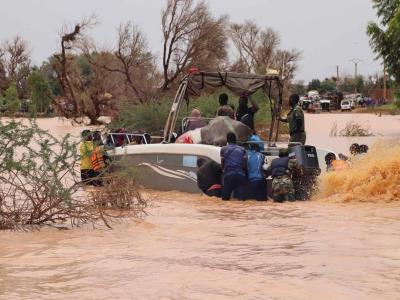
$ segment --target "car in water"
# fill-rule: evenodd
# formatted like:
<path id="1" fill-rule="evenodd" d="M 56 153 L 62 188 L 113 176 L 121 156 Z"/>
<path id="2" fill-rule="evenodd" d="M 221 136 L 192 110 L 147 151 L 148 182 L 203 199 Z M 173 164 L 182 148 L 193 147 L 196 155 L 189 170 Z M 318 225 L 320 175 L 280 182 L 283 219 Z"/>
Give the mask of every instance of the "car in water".
<path id="1" fill-rule="evenodd" d="M 352 109 L 352 105 L 351 100 L 342 100 L 341 103 L 341 111 L 343 112 L 347 110 L 351 111 Z"/>

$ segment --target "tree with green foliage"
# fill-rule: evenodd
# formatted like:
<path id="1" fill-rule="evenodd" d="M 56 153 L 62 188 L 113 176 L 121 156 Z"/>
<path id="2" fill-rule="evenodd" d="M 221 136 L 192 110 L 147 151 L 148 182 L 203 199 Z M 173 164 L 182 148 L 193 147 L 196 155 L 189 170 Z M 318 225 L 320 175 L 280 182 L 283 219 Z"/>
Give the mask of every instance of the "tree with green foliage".
<path id="1" fill-rule="evenodd" d="M 319 90 L 321 86 L 321 83 L 319 79 L 313 79 L 311 80 L 313 81 L 309 82 L 308 87 L 308 91 L 315 90 Z"/>
<path id="2" fill-rule="evenodd" d="M 318 90 L 321 93 L 334 92 L 336 89 L 336 82 L 335 82 L 332 80 L 327 78 L 323 81 L 322 81 Z"/>
<path id="3" fill-rule="evenodd" d="M 28 83 L 31 94 L 31 98 L 32 102 L 30 109 L 30 111 L 35 110 L 42 113 L 47 111 L 49 105 L 51 100 L 50 95 L 50 90 L 49 85 L 45 79 L 41 75 L 38 71 L 32 71 L 28 78 Z"/>
<path id="4" fill-rule="evenodd" d="M 55 59 L 53 56 L 46 61 L 42 64 L 39 71 L 41 75 L 47 82 L 49 86 L 52 95 L 56 96 L 60 96 L 61 94 L 61 88 L 56 75 L 53 69 L 53 66 Z"/>
<path id="5" fill-rule="evenodd" d="M 376 9 L 380 24 L 373 22 L 368 23 L 367 32 L 370 38 L 370 44 L 375 54 L 377 54 L 377 58 L 381 58 L 385 62 L 388 73 L 395 78 L 396 84 L 400 86 L 400 0 L 372 0 L 374 9 Z"/>
<path id="6" fill-rule="evenodd" d="M 12 83 L 7 89 L 4 94 L 4 104 L 5 108 L 9 113 L 13 114 L 19 110 L 21 104 L 20 100 L 18 96 L 17 88 L 15 83 Z"/>

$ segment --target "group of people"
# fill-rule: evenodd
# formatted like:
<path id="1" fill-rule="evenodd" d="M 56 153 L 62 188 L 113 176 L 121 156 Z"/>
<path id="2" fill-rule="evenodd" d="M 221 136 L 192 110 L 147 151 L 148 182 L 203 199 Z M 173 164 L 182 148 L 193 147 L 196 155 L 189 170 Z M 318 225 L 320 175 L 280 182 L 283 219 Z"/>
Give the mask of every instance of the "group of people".
<path id="1" fill-rule="evenodd" d="M 246 148 L 236 144 L 236 136 L 233 132 L 227 133 L 227 145 L 221 148 L 221 165 L 213 161 L 208 161 L 202 158 L 198 159 L 197 164 L 198 168 L 197 177 L 198 186 L 206 195 L 210 196 L 219 197 L 223 200 L 230 200 L 232 196 L 240 200 L 255 199 L 259 201 L 264 201 L 268 199 L 267 186 L 266 178 L 272 175 L 272 198 L 278 202 L 294 200 L 294 190 L 292 178 L 292 172 L 296 165 L 296 161 L 289 158 L 289 153 L 287 149 L 284 149 L 279 152 L 279 158 L 274 159 L 270 166 L 266 167 L 265 157 L 260 151 L 263 144 L 256 141 L 248 143 Z"/>
<path id="2" fill-rule="evenodd" d="M 240 200 L 253 199 L 264 201 L 268 199 L 266 178 L 272 176 L 272 198 L 276 201 L 294 201 L 294 188 L 292 174 L 297 165 L 295 159 L 290 159 L 288 149 L 280 150 L 279 157 L 272 161 L 271 165 L 267 167 L 264 155 L 260 152 L 264 150 L 264 145 L 256 134 L 254 123 L 254 117 L 259 108 L 256 102 L 245 91 L 239 99 L 239 104 L 236 112 L 234 106 L 228 104 L 228 94 L 219 95 L 219 108 L 216 116 L 225 116 L 241 122 L 249 127 L 253 133 L 248 144 L 244 147 L 237 145 L 236 141 L 237 137 L 233 132 L 227 133 L 227 145 L 221 148 L 221 166 L 214 161 L 210 161 L 200 158 L 197 163 L 198 169 L 197 176 L 198 186 L 206 195 L 219 197 L 225 200 L 230 200 L 232 196 Z M 288 123 L 291 143 L 299 143 L 304 145 L 306 141 L 304 114 L 299 104 L 300 97 L 295 94 L 289 97 L 290 110 L 286 118 L 279 118 L 279 121 Z M 201 115 L 196 109 L 195 114 L 198 120 Z M 198 121 L 194 124 L 205 126 Z"/>
<path id="3" fill-rule="evenodd" d="M 230 117 L 231 119 L 239 121 L 248 126 L 253 131 L 255 131 L 254 122 L 254 115 L 258 112 L 259 108 L 257 104 L 247 92 L 243 92 L 238 101 L 238 107 L 236 111 L 234 105 L 228 105 L 229 98 L 227 94 L 223 93 L 219 95 L 219 107 L 217 111 L 216 116 L 223 116 Z M 201 111 L 196 108 L 192 110 L 191 115 L 185 127 L 185 131 L 194 130 L 198 128 L 201 128 L 207 125 L 207 123 L 202 117 Z M 248 104 L 249 100 L 251 102 L 251 106 L 249 108 Z"/>
<path id="4" fill-rule="evenodd" d="M 255 134 L 254 118 L 259 109 L 258 105 L 253 99 L 248 92 L 243 92 L 239 99 L 237 111 L 234 106 L 228 104 L 229 98 L 227 94 L 223 93 L 219 95 L 219 107 L 216 116 L 225 116 L 241 122 L 250 128 Z M 294 143 L 300 143 L 304 145 L 306 141 L 306 137 L 304 116 L 304 112 L 299 104 L 300 98 L 298 94 L 294 94 L 289 97 L 290 112 L 289 110 L 286 118 L 279 118 L 279 121 L 288 123 L 290 138 L 289 142 Z M 193 109 L 188 122 L 186 126 L 186 130 L 192 130 L 203 127 L 208 123 L 203 119 L 199 109 Z M 249 107 L 249 100 L 251 104 Z"/>
<path id="5" fill-rule="evenodd" d="M 352 159 L 342 154 L 339 154 L 339 160 L 335 154 L 331 152 L 330 152 L 326 154 L 325 159 L 326 164 L 327 168 L 327 172 L 344 170 L 349 168 Z M 369 149 L 368 145 L 362 144 L 361 146 L 357 143 L 353 143 L 350 147 L 349 151 L 352 157 L 363 155 L 367 153 Z"/>
<path id="6" fill-rule="evenodd" d="M 101 135 L 102 134 L 98 131 L 83 130 L 81 134 L 82 140 L 79 148 L 80 154 L 80 161 L 81 181 L 86 184 L 96 186 L 103 186 L 102 176 L 106 169 L 109 159 L 103 147 L 104 147 Z"/>

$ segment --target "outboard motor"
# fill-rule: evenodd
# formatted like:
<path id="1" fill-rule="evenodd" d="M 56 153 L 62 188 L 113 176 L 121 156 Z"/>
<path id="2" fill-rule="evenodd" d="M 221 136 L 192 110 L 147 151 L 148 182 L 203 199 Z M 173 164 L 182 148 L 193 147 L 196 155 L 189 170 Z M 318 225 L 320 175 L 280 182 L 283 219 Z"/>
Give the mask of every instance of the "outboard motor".
<path id="1" fill-rule="evenodd" d="M 295 198 L 298 199 L 305 200 L 310 198 L 312 194 L 314 186 L 315 186 L 317 177 L 320 175 L 321 171 L 318 160 L 316 148 L 314 146 L 300 145 L 289 145 L 289 157 L 296 159 L 297 163 L 300 167 L 300 170 L 295 171 L 293 175 L 293 181 L 295 192 Z"/>

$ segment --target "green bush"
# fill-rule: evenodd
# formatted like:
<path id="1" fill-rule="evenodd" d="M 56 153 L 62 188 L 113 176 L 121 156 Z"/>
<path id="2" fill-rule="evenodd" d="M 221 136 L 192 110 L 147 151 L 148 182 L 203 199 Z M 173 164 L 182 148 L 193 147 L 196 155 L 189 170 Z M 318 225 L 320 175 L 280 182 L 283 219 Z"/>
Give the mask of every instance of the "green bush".
<path id="1" fill-rule="evenodd" d="M 395 96 L 394 103 L 397 108 L 400 108 L 400 93 L 398 92 L 396 92 L 394 96 Z"/>
<path id="2" fill-rule="evenodd" d="M 139 105 L 128 105 L 123 107 L 120 111 L 117 117 L 108 125 L 109 129 L 113 131 L 119 128 L 124 128 L 128 131 L 140 131 L 147 132 L 153 134 L 160 134 L 160 130 L 164 129 L 165 122 L 168 116 L 169 110 L 171 105 L 171 101 L 164 101 L 159 104 L 157 103 L 151 103 Z"/>
<path id="3" fill-rule="evenodd" d="M 18 95 L 16 85 L 15 83 L 12 83 L 7 89 L 4 94 L 4 103 L 6 110 L 12 114 L 12 115 L 20 109 L 21 103 L 18 97 Z"/>
<path id="4" fill-rule="evenodd" d="M 147 132 L 153 134 L 159 134 L 164 128 L 170 110 L 172 99 L 166 99 L 158 103 L 153 103 L 138 105 L 132 105 L 126 106 L 121 109 L 119 114 L 109 125 L 109 130 L 115 130 L 119 128 L 124 128 L 129 131 L 138 131 Z M 175 131 L 179 132 L 182 119 L 187 116 L 190 116 L 192 109 L 197 108 L 202 112 L 202 116 L 206 118 L 214 118 L 219 106 L 219 96 L 222 92 L 228 94 L 229 100 L 228 104 L 233 104 L 237 109 L 239 97 L 225 88 L 223 88 L 215 92 L 202 95 L 195 99 L 191 99 L 188 106 L 185 101 L 181 108 L 176 125 Z M 252 96 L 257 103 L 260 109 L 255 116 L 255 122 L 258 124 L 269 124 L 271 120 L 271 115 L 269 102 L 267 96 L 261 91 L 259 91 Z"/>

